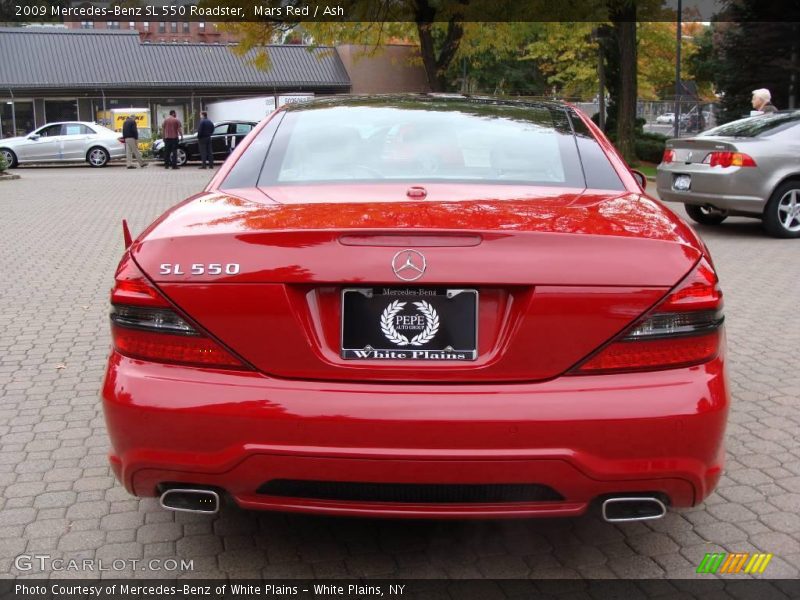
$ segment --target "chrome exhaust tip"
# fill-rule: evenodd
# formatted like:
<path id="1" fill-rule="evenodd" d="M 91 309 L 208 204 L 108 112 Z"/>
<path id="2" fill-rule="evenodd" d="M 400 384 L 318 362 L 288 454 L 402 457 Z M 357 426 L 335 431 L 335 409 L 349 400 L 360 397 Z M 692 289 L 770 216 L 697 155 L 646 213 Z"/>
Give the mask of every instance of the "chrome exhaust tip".
<path id="1" fill-rule="evenodd" d="M 602 504 L 602 513 L 603 519 L 607 522 L 627 522 L 651 520 L 662 518 L 666 514 L 667 510 L 666 506 L 662 501 L 655 497 L 617 497 L 606 499 Z"/>
<path id="2" fill-rule="evenodd" d="M 212 490 L 200 489 L 176 488 L 165 490 L 160 497 L 160 504 L 162 508 L 173 511 L 211 514 L 215 514 L 219 511 L 220 505 L 220 498 L 218 493 Z"/>

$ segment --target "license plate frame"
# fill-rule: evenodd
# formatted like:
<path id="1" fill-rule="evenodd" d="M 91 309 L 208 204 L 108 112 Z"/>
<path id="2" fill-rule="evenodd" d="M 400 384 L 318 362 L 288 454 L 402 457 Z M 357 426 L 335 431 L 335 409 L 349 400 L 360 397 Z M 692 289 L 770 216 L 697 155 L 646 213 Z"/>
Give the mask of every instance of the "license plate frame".
<path id="1" fill-rule="evenodd" d="M 395 288 L 374 286 L 341 289 L 340 357 L 346 360 L 395 360 L 413 362 L 430 362 L 475 361 L 478 357 L 478 328 L 479 290 L 472 288 Z"/>
<path id="2" fill-rule="evenodd" d="M 677 174 L 673 176 L 672 189 L 678 192 L 687 192 L 691 190 L 691 175 L 687 174 Z"/>

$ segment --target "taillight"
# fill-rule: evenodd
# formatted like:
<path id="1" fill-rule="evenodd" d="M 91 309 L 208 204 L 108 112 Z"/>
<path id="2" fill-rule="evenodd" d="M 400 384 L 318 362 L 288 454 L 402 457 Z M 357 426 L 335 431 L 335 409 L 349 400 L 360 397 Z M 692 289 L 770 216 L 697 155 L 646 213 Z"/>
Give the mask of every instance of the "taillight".
<path id="1" fill-rule="evenodd" d="M 737 166 L 738 167 L 755 167 L 757 166 L 753 158 L 746 154 L 737 152 L 724 152 L 716 151 L 708 154 L 702 162 L 708 164 L 712 167 L 718 166 L 723 167 Z"/>
<path id="2" fill-rule="evenodd" d="M 674 150 L 670 149 L 665 149 L 662 157 L 662 161 L 663 163 L 668 164 L 675 161 L 675 154 Z"/>
<path id="3" fill-rule="evenodd" d="M 114 347 L 119 353 L 132 358 L 160 362 L 212 367 L 246 369 L 244 364 L 219 344 L 185 320 L 147 280 L 127 253 L 118 269 L 115 279 L 115 285 L 111 293 L 111 328 Z"/>
<path id="4" fill-rule="evenodd" d="M 722 338 L 722 296 L 715 273 L 706 259 L 702 258 L 693 270 L 664 300 L 621 335 L 573 370 L 574 374 L 588 374 L 602 372 L 618 372 L 665 369 L 695 365 L 710 361 L 718 355 Z"/>

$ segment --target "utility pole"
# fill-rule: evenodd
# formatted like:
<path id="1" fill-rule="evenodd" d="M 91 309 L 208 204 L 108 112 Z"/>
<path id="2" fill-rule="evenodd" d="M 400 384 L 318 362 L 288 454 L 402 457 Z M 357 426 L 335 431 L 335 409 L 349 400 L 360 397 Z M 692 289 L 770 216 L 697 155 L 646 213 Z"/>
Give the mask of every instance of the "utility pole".
<path id="1" fill-rule="evenodd" d="M 673 135 L 677 138 L 680 134 L 680 116 L 681 112 L 680 99 L 682 94 L 681 73 L 681 53 L 682 31 L 682 0 L 678 0 L 677 13 L 676 46 L 676 59 L 675 82 L 675 101 L 674 114 Z"/>
<path id="2" fill-rule="evenodd" d="M 603 41 L 607 36 L 607 31 L 600 26 L 593 29 L 592 34 L 593 39 L 598 43 L 598 63 L 597 67 L 598 71 L 599 90 L 598 103 L 599 101 L 598 116 L 598 125 L 601 130 L 605 131 L 606 114 L 605 91 L 604 47 L 603 46 Z"/>
<path id="3" fill-rule="evenodd" d="M 798 26 L 796 22 L 792 26 L 792 41 L 791 45 L 790 72 L 790 83 L 789 87 L 788 108 L 791 109 L 795 109 L 796 105 L 796 100 L 798 89 L 797 81 L 798 77 L 798 45 L 797 41 L 798 31 Z"/>

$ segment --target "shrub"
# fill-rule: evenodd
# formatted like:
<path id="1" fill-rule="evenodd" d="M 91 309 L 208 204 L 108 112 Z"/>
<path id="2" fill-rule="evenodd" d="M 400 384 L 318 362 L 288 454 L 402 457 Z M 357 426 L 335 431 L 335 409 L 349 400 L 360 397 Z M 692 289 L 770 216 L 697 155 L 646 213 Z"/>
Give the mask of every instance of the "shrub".
<path id="1" fill-rule="evenodd" d="M 9 168 L 9 166 L 3 154 L 0 154 L 0 174 Z"/>
<path id="2" fill-rule="evenodd" d="M 660 163 L 664 152 L 667 137 L 656 133 L 641 133 L 636 136 L 635 143 L 635 151 L 639 160 L 655 163 Z"/>

